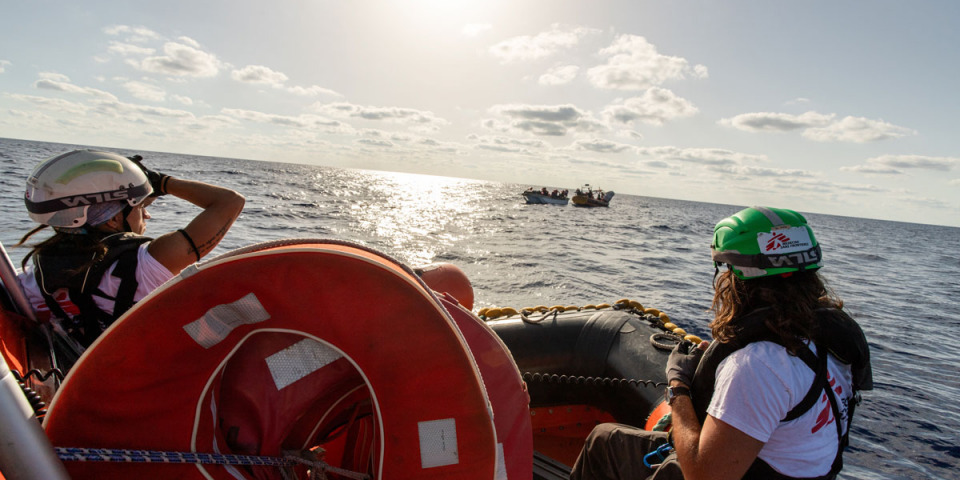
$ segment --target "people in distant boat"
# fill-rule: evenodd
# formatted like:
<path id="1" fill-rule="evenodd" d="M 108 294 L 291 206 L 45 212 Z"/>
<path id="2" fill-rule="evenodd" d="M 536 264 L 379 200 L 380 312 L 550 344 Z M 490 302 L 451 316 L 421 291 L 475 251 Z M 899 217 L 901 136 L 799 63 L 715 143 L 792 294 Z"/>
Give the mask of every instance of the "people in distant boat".
<path id="1" fill-rule="evenodd" d="M 546 187 L 542 187 L 540 191 L 541 194 L 544 195 L 548 195 L 548 191 Z"/>
<path id="2" fill-rule="evenodd" d="M 712 244 L 712 256 L 715 266 L 712 332 L 714 341 L 696 346 L 682 341 L 669 356 L 666 368 L 667 384 L 666 401 L 672 409 L 670 432 L 651 432 L 624 425 L 600 424 L 587 439 L 571 475 L 571 480 L 642 478 L 699 480 L 835 478 L 842 466 L 842 456 L 860 390 L 873 389 L 867 342 L 858 324 L 842 310 L 842 301 L 827 289 L 819 274 L 822 251 L 804 217 L 793 210 L 756 207 L 743 210 L 717 223 Z"/>
<path id="3" fill-rule="evenodd" d="M 141 156 L 125 157 L 108 151 L 75 150 L 45 160 L 34 169 L 27 180 L 25 202 L 30 217 L 41 225 L 26 234 L 17 245 L 23 245 L 34 235 L 48 227 L 52 227 L 53 235 L 32 246 L 22 261 L 23 272 L 17 277 L 39 321 L 51 321 L 63 357 L 76 356 L 136 302 L 214 249 L 241 213 L 245 200 L 239 193 L 227 188 L 161 174 L 144 166 Z M 143 236 L 151 215 L 146 211 L 156 198 L 164 195 L 179 198 L 201 208 L 200 212 L 186 225 L 153 238 Z"/>

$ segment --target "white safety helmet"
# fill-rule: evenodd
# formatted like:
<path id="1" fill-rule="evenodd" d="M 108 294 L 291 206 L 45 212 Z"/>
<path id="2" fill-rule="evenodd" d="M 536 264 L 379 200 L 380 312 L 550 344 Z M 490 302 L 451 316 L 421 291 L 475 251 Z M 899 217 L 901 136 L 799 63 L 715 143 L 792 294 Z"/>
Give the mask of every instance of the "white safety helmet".
<path id="1" fill-rule="evenodd" d="M 80 228 L 88 223 L 91 206 L 104 207 L 111 203 L 119 207 L 111 216 L 122 210 L 125 205 L 137 206 L 152 193 L 152 188 L 145 174 L 137 164 L 125 157 L 114 153 L 91 150 L 75 150 L 45 160 L 33 170 L 27 181 L 25 204 L 31 218 L 37 222 L 57 228 Z"/>

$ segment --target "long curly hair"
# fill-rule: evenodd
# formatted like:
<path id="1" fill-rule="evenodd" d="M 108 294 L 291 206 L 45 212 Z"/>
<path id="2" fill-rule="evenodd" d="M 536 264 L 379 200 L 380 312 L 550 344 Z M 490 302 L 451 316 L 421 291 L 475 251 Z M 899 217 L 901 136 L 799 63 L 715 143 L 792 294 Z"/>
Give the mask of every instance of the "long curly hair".
<path id="1" fill-rule="evenodd" d="M 805 345 L 803 339 L 815 339 L 818 332 L 815 310 L 824 307 L 842 308 L 843 303 L 826 285 L 817 270 L 808 270 L 785 275 L 777 275 L 745 280 L 738 278 L 730 269 L 717 275 L 714 280 L 715 293 L 711 309 L 716 318 L 709 324 L 715 341 L 727 342 L 737 339 L 738 327 L 735 320 L 759 308 L 769 307 L 772 313 L 766 317 L 765 323 L 770 330 L 780 337 L 783 345 L 793 354 Z"/>

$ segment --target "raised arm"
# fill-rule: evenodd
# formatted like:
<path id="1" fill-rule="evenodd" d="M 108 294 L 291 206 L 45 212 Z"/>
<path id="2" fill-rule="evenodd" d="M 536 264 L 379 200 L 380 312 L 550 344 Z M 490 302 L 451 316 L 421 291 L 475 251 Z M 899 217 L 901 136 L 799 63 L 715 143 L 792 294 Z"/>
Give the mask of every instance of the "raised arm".
<path id="1" fill-rule="evenodd" d="M 169 177 L 164 184 L 166 193 L 194 204 L 203 210 L 184 228 L 186 235 L 176 230 L 162 235 L 151 242 L 148 247 L 148 252 L 158 261 L 175 274 L 197 261 L 215 248 L 223 238 L 241 212 L 245 203 L 245 197 L 230 189 L 200 182 Z"/>

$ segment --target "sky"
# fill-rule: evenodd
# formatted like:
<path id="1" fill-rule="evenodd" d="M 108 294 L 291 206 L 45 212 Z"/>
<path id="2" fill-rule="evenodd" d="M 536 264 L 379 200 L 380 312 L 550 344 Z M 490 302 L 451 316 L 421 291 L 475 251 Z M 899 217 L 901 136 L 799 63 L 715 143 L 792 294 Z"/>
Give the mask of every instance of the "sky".
<path id="1" fill-rule="evenodd" d="M 629 0 L 385 0 L 35 1 L 0 0 L 0 137 L 144 150 L 440 175 L 573 189 L 585 183 L 619 193 L 739 205 L 763 205 L 816 213 L 960 226 L 960 137 L 956 118 L 960 109 L 960 2 L 953 0 Z"/>

